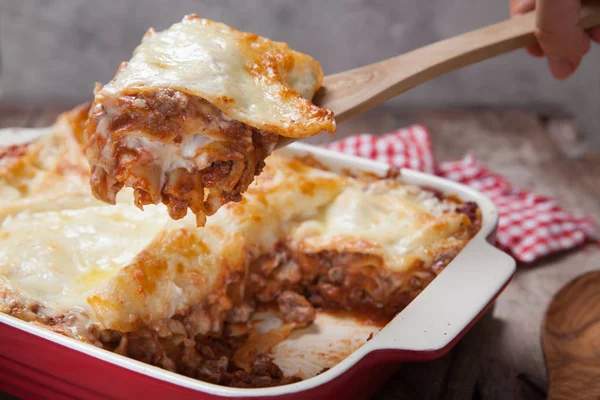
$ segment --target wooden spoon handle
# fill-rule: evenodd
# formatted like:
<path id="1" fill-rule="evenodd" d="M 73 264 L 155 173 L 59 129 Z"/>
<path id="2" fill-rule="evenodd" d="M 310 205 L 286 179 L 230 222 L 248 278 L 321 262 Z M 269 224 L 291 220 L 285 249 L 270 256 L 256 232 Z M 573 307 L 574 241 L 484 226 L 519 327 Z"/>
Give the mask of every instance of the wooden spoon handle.
<path id="1" fill-rule="evenodd" d="M 393 58 L 352 70 L 326 76 L 324 80 L 322 93 L 314 102 L 320 106 L 332 110 L 338 122 L 351 118 L 392 98 L 409 89 L 453 70 L 535 43 L 536 16 L 534 11 L 489 26 L 429 45 Z M 600 1 L 583 4 L 581 13 L 580 24 L 584 29 L 600 25 Z"/>

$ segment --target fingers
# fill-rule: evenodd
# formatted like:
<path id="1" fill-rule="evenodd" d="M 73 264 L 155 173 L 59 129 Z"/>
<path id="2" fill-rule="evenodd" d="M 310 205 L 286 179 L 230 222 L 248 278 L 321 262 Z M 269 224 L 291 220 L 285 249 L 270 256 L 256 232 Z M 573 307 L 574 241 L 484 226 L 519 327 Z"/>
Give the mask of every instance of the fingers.
<path id="1" fill-rule="evenodd" d="M 537 25 L 536 36 L 541 49 L 547 55 L 549 68 L 556 79 L 564 79 L 571 75 L 579 65 L 583 56 L 589 51 L 590 43 L 590 37 L 579 27 L 580 5 L 580 0 L 539 0 L 537 7 Z"/>
<path id="2" fill-rule="evenodd" d="M 587 31 L 589 37 L 593 40 L 598 43 L 600 43 L 600 26 L 598 26 Z"/>
<path id="3" fill-rule="evenodd" d="M 531 55 L 539 58 L 544 56 L 545 54 L 543 50 L 539 44 L 537 43 L 534 44 L 526 47 L 527 52 Z"/>
<path id="4" fill-rule="evenodd" d="M 510 0 L 510 15 L 512 16 L 525 13 L 531 11 L 536 8 L 535 7 L 535 0 Z"/>
<path id="5" fill-rule="evenodd" d="M 513 16 L 521 14 L 526 13 L 535 9 L 535 0 L 510 0 L 510 15 Z M 543 57 L 544 53 L 540 46 L 536 42 L 536 44 L 526 47 L 527 52 L 531 55 L 535 57 Z"/>
<path id="6" fill-rule="evenodd" d="M 578 67 L 583 56 L 590 50 L 590 39 L 600 43 L 600 27 L 594 28 L 584 32 L 579 26 L 580 0 L 537 0 L 537 26 L 536 35 L 538 42 L 525 48 L 531 56 L 540 57 L 547 56 L 550 70 L 553 76 L 558 79 L 564 79 L 571 75 Z M 536 0 L 509 0 L 511 16 L 528 12 L 536 9 Z"/>

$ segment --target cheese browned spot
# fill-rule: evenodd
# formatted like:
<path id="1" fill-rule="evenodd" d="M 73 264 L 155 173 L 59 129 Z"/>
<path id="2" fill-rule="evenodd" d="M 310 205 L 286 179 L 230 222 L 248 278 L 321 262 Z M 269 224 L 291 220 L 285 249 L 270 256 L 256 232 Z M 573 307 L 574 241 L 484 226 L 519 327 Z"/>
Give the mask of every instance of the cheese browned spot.
<path id="1" fill-rule="evenodd" d="M 135 204 L 141 208 L 147 204 L 165 203 L 172 219 L 181 219 L 190 208 L 197 218 L 197 226 L 204 226 L 207 216 L 212 215 L 225 203 L 239 201 L 243 192 L 263 168 L 265 159 L 273 149 L 280 137 L 305 137 L 325 131 L 335 133 L 335 123 L 332 112 L 313 105 L 310 100 L 321 84 L 322 72 L 318 62 L 306 55 L 292 50 L 286 45 L 252 34 L 237 31 L 225 25 L 191 15 L 163 32 L 149 31 L 129 62 L 123 63 L 112 81 L 103 87 L 97 86 L 85 133 L 87 139 L 86 154 L 93 170 L 90 181 L 94 196 L 113 205 L 117 193 L 125 186 L 134 188 Z"/>

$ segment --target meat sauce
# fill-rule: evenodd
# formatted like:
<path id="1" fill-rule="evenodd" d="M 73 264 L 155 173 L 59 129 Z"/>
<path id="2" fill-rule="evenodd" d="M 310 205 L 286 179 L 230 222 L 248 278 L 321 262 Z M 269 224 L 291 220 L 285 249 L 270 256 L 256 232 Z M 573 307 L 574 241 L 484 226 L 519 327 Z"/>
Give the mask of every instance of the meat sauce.
<path id="1" fill-rule="evenodd" d="M 168 207 L 170 218 L 179 219 L 185 216 L 189 207 L 196 215 L 198 226 L 204 226 L 207 216 L 212 215 L 225 203 L 241 201 L 241 195 L 264 167 L 264 161 L 278 141 L 278 135 L 262 131 L 230 118 L 204 99 L 171 89 L 161 89 L 151 92 L 142 92 L 106 100 L 106 104 L 94 104 L 90 109 L 88 126 L 84 129 L 87 142 L 85 150 L 91 166 L 90 184 L 95 197 L 110 204 L 114 203 L 116 194 L 125 186 L 133 187 L 135 196 L 135 204 L 141 208 L 145 205 L 163 203 Z"/>

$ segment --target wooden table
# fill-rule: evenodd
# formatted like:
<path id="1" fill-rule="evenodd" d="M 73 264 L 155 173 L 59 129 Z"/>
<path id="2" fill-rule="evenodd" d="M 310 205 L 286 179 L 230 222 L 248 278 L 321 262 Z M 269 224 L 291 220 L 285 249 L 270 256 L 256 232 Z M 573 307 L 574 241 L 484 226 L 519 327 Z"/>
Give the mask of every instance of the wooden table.
<path id="1" fill-rule="evenodd" d="M 378 400 L 479 399 L 485 400 L 504 399 L 544 399 L 546 376 L 540 341 L 540 328 L 544 312 L 553 294 L 568 281 L 583 273 L 600 267 L 600 248 L 591 244 L 582 249 L 551 257 L 528 266 L 520 266 L 515 278 L 495 305 L 456 346 L 450 353 L 433 362 L 404 364 L 374 398 Z M 588 151 L 580 141 L 575 123 L 568 120 L 556 120 L 521 111 L 493 110 L 402 111 L 385 108 L 381 108 L 339 126 L 339 137 L 360 132 L 383 133 L 413 122 L 423 123 L 431 129 L 436 155 L 440 161 L 455 159 L 470 151 L 492 169 L 505 175 L 515 186 L 531 189 L 539 193 L 556 198 L 568 210 L 600 220 L 600 152 Z M 33 127 L 50 125 L 60 110 L 53 109 L 5 109 L 0 109 L 0 127 L 16 126 Z M 318 143 L 327 138 L 311 138 L 309 142 Z"/>

